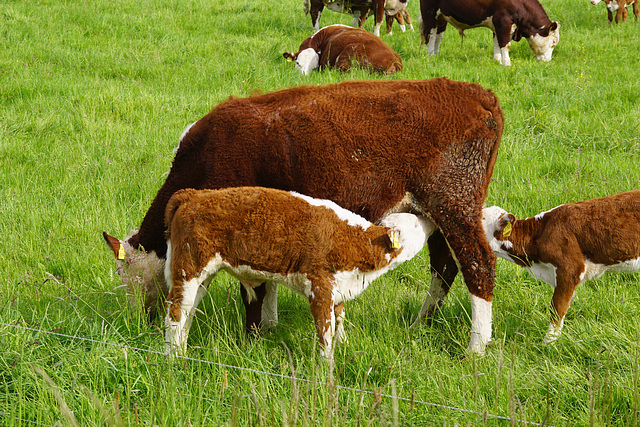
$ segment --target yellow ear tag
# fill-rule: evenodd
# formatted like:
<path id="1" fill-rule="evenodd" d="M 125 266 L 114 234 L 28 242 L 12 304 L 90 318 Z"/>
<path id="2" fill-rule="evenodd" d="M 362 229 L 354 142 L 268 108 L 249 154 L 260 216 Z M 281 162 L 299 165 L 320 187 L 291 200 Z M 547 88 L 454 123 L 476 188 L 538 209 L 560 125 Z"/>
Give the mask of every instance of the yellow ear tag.
<path id="1" fill-rule="evenodd" d="M 292 57 L 288 57 L 286 58 L 287 62 L 292 62 L 294 61 Z"/>
<path id="2" fill-rule="evenodd" d="M 122 244 L 121 243 L 118 251 L 117 258 L 119 260 L 124 260 L 126 256 L 126 252 Z"/>
<path id="3" fill-rule="evenodd" d="M 504 227 L 503 232 L 503 237 L 507 238 L 508 237 L 510 236 L 512 229 L 512 225 L 510 222 Z"/>
<path id="4" fill-rule="evenodd" d="M 395 230 L 393 230 L 391 231 L 392 237 L 392 249 L 397 249 L 400 247 L 399 238 L 399 231 Z"/>

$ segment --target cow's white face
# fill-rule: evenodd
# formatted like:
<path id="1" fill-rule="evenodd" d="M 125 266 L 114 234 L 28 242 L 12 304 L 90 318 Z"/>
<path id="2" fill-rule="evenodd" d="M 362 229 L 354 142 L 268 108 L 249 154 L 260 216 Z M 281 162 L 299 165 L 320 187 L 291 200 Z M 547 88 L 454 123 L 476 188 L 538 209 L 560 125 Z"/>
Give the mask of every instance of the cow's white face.
<path id="1" fill-rule="evenodd" d="M 121 245 L 119 250 L 111 245 L 116 257 L 116 270 L 125 288 L 129 302 L 132 306 L 141 308 L 153 317 L 161 312 L 156 311 L 161 306 L 160 302 L 168 295 L 168 289 L 164 275 L 165 260 L 158 257 L 154 251 L 149 253 L 135 249 L 127 243 L 127 238 L 118 241 Z"/>
<path id="2" fill-rule="evenodd" d="M 557 26 L 554 30 L 550 31 L 548 36 L 545 37 L 538 34 L 532 36 L 526 39 L 528 42 L 535 55 L 536 59 L 547 62 L 551 60 L 554 47 L 559 43 L 559 30 L 560 26 L 558 23 Z"/>
<path id="3" fill-rule="evenodd" d="M 318 68 L 320 58 L 317 52 L 312 48 L 307 48 L 299 53 L 296 60 L 296 69 L 303 73 L 303 74 L 308 75 L 313 69 Z"/>
<path id="4" fill-rule="evenodd" d="M 510 215 L 514 218 L 513 215 L 507 213 L 504 209 L 496 206 L 485 208 L 484 207 L 482 221 L 485 235 L 492 250 L 496 255 L 506 259 L 512 261 L 506 249 L 512 246 L 510 241 L 500 239 L 499 237 L 504 235 L 505 228 L 510 221 Z"/>

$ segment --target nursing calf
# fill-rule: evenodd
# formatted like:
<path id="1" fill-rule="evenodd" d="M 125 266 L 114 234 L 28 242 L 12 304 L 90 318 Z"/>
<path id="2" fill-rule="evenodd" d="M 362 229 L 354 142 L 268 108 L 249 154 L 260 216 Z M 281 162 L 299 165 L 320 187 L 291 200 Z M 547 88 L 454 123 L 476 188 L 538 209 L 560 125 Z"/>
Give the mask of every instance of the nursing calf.
<path id="1" fill-rule="evenodd" d="M 344 340 L 344 302 L 352 299 L 365 290 L 373 280 L 416 255 L 423 247 L 435 227 L 431 222 L 408 213 L 390 214 L 377 226 L 329 201 L 315 199 L 295 193 L 259 187 L 240 187 L 218 190 L 182 190 L 174 193 L 167 206 L 165 223 L 168 238 L 165 277 L 170 289 L 168 300 L 169 306 L 166 319 L 166 353 L 185 352 L 188 333 L 197 307 L 212 279 L 222 270 L 239 279 L 250 296 L 254 287 L 264 282 L 278 282 L 305 296 L 309 302 L 324 355 L 332 359 L 333 339 Z"/>
<path id="2" fill-rule="evenodd" d="M 555 288 L 552 300 L 554 314 L 544 341 L 548 343 L 557 339 L 560 335 L 564 320 L 577 286 L 585 281 L 598 278 L 606 272 L 632 272 L 640 269 L 640 191 L 633 191 L 576 203 L 563 204 L 551 210 L 526 219 L 518 220 L 511 214 L 498 207 L 485 208 L 483 212 L 483 222 L 486 234 L 492 249 L 498 256 L 526 268 L 535 278 L 547 282 Z"/>
<path id="3" fill-rule="evenodd" d="M 296 69 L 306 75 L 316 68 L 334 67 L 344 72 L 348 72 L 354 63 L 373 72 L 392 74 L 402 69 L 402 60 L 396 52 L 378 37 L 361 29 L 338 24 L 325 27 L 303 41 L 297 53 L 287 52 L 282 55 L 288 60 L 296 62 Z"/>
<path id="4" fill-rule="evenodd" d="M 158 268 L 166 257 L 164 214 L 168 200 L 177 191 L 184 188 L 209 189 L 244 186 L 277 188 L 330 200 L 374 223 L 393 212 L 409 212 L 430 218 L 438 228 L 428 241 L 432 276 L 430 289 L 418 316 L 417 323 L 441 306 L 460 268 L 471 297 L 472 323 L 469 351 L 481 352 L 490 338 L 495 259 L 482 228 L 482 210 L 496 159 L 504 124 L 504 116 L 495 95 L 479 85 L 439 78 L 419 81 L 351 81 L 321 86 L 302 86 L 257 96 L 230 99 L 213 108 L 210 113 L 187 128 L 183 134 L 169 173 L 146 214 L 139 229 L 124 241 L 105 236 L 120 265 L 120 274 L 130 293 L 166 291 L 164 276 L 158 278 Z M 276 285 L 268 282 L 256 289 L 257 299 L 246 303 L 246 329 L 273 325 L 277 322 Z M 138 271 L 149 272 L 144 278 L 137 275 Z M 141 268 L 135 264 L 147 264 L 150 268 Z"/>

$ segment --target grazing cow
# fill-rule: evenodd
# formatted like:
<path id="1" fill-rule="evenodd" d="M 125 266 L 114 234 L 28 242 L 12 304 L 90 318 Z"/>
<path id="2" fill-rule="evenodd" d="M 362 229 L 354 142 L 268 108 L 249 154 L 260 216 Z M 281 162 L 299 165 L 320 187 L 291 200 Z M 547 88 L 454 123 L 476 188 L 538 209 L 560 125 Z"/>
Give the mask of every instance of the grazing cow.
<path id="1" fill-rule="evenodd" d="M 344 72 L 348 72 L 354 62 L 371 71 L 386 74 L 391 74 L 402 70 L 402 60 L 396 52 L 378 37 L 361 29 L 338 24 L 325 27 L 303 41 L 297 53 L 286 52 L 282 55 L 288 60 L 296 62 L 296 69 L 306 75 L 316 68 L 334 67 Z"/>
<path id="2" fill-rule="evenodd" d="M 536 59 L 544 61 L 551 61 L 552 52 L 559 40 L 559 23 L 551 22 L 538 0 L 421 0 L 422 32 L 423 42 L 427 44 L 427 54 L 438 54 L 440 45 L 447 23 L 451 23 L 462 35 L 465 29 L 480 27 L 490 28 L 494 34 L 494 59 L 506 66 L 511 65 L 509 54 L 510 40 L 518 41 L 523 37 L 527 39 Z"/>
<path id="3" fill-rule="evenodd" d="M 314 29 L 319 30 L 319 20 L 324 6 L 336 12 L 350 14 L 353 18 L 353 26 L 363 27 L 370 10 L 372 10 L 375 18 L 375 23 L 373 32 L 376 36 L 380 36 L 380 31 L 385 15 L 395 15 L 407 6 L 408 0 L 337 0 L 330 2 L 326 0 L 309 0 L 305 0 L 304 7 L 305 14 L 310 13 Z"/>
<path id="4" fill-rule="evenodd" d="M 562 327 L 576 288 L 582 282 L 600 277 L 606 272 L 632 272 L 640 269 L 640 191 L 631 191 L 606 197 L 575 203 L 563 204 L 551 210 L 523 220 L 516 220 L 515 216 L 498 207 L 485 208 L 483 212 L 483 221 L 485 232 L 493 251 L 500 257 L 526 268 L 535 278 L 547 282 L 555 288 L 552 300 L 553 315 L 544 343 L 552 342 L 560 336 Z"/>
<path id="5" fill-rule="evenodd" d="M 613 20 L 613 13 L 616 12 L 615 21 L 617 25 L 621 21 L 626 22 L 627 16 L 628 14 L 627 7 L 631 5 L 633 6 L 633 10 L 635 17 L 636 22 L 638 21 L 639 13 L 639 6 L 640 0 L 603 0 L 605 2 L 608 14 L 608 19 L 610 26 Z M 591 0 L 591 4 L 595 5 L 599 3 L 601 0 Z"/>
<path id="6" fill-rule="evenodd" d="M 428 241 L 432 272 L 431 286 L 416 323 L 441 306 L 458 271 L 458 264 L 471 295 L 472 324 L 469 351 L 481 352 L 490 339 L 495 257 L 484 235 L 482 224 L 482 208 L 496 159 L 504 124 L 504 116 L 495 95 L 479 85 L 438 78 L 418 81 L 349 81 L 321 86 L 301 86 L 258 96 L 226 100 L 184 132 L 168 175 L 145 216 L 138 232 L 123 243 L 117 240 L 111 246 L 116 257 L 124 243 L 147 258 L 149 263 L 166 257 L 164 211 L 170 197 L 181 188 L 212 189 L 239 186 L 258 186 L 283 189 L 331 201 L 373 222 L 393 212 L 409 212 L 430 218 L 438 228 Z M 276 324 L 276 287 L 268 283 L 255 289 L 258 298 L 249 304 L 244 297 L 247 315 L 246 329 Z M 131 265 L 121 269 L 121 277 L 130 289 L 155 289 L 155 285 L 130 274 Z"/>
<path id="7" fill-rule="evenodd" d="M 250 296 L 253 287 L 268 281 L 278 282 L 305 296 L 309 302 L 324 356 L 331 358 L 334 334 L 339 342 L 345 339 L 343 326 L 344 302 L 354 298 L 365 290 L 373 280 L 413 257 L 420 251 L 435 228 L 434 224 L 424 218 L 407 213 L 395 213 L 383 218 L 379 227 L 328 200 L 314 199 L 297 193 L 260 187 L 237 187 L 218 190 L 180 190 L 173 195 L 167 206 L 165 224 L 167 231 L 167 256 L 165 279 L 169 286 L 165 349 L 167 353 L 185 352 L 188 333 L 195 311 L 211 280 L 221 269 L 240 280 Z"/>

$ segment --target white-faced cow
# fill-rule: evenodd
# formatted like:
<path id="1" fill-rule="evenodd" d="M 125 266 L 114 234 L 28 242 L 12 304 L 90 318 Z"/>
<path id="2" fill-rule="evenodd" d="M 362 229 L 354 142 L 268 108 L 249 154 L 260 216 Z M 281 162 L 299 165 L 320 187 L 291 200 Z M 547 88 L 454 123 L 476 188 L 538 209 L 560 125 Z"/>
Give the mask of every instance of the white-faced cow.
<path id="1" fill-rule="evenodd" d="M 633 191 L 576 203 L 563 204 L 551 210 L 526 219 L 518 220 L 511 214 L 498 207 L 484 208 L 483 217 L 485 232 L 493 251 L 500 257 L 524 267 L 536 278 L 550 284 L 555 288 L 552 300 L 552 319 L 544 341 L 548 343 L 557 339 L 560 335 L 564 320 L 577 286 L 584 281 L 598 278 L 606 272 L 632 272 L 640 269 L 640 191 Z"/>
<path id="2" fill-rule="evenodd" d="M 486 27 L 492 30 L 494 34 L 494 59 L 506 66 L 512 65 L 508 54 L 511 40 L 518 41 L 522 38 L 526 38 L 537 60 L 547 61 L 551 60 L 553 50 L 559 40 L 559 23 L 550 21 L 538 0 L 421 0 L 422 34 L 423 42 L 427 44 L 427 54 L 438 54 L 442 38 L 448 22 L 462 33 L 465 29 L 480 27 Z"/>
<path id="3" fill-rule="evenodd" d="M 266 282 L 280 283 L 305 296 L 309 302 L 324 356 L 332 359 L 333 339 L 344 341 L 344 302 L 354 298 L 365 290 L 373 280 L 416 255 L 423 247 L 435 227 L 429 220 L 407 213 L 395 213 L 383 218 L 379 227 L 327 200 L 315 199 L 295 193 L 260 187 L 236 187 L 217 190 L 180 190 L 173 195 L 167 206 L 165 222 L 168 246 L 165 279 L 169 287 L 165 348 L 167 353 L 185 352 L 188 334 L 195 312 L 212 279 L 222 270 L 239 279 L 249 295 L 253 296 L 253 287 Z"/>
<path id="4" fill-rule="evenodd" d="M 359 28 L 354 28 L 344 25 L 336 24 L 323 28 L 302 42 L 297 53 L 287 52 L 282 55 L 287 59 L 296 63 L 296 69 L 306 75 L 317 68 L 323 69 L 327 67 L 334 67 L 343 72 L 348 72 L 353 64 L 357 64 L 370 71 L 385 74 L 391 74 L 402 70 L 402 60 L 396 52 L 378 37 Z"/>
<path id="5" fill-rule="evenodd" d="M 636 22 L 638 21 L 639 13 L 639 6 L 640 0 L 603 0 L 606 5 L 608 15 L 608 19 L 610 26 L 613 20 L 613 14 L 616 13 L 615 20 L 617 25 L 622 19 L 622 22 L 626 22 L 627 16 L 628 14 L 627 7 L 632 5 L 635 18 Z M 601 2 L 601 0 L 591 0 L 591 4 L 595 5 Z"/>
<path id="6" fill-rule="evenodd" d="M 482 225 L 482 209 L 493 170 L 505 120 L 495 95 L 479 85 L 439 78 L 419 81 L 350 81 L 322 86 L 301 86 L 263 95 L 225 101 L 188 128 L 183 134 L 170 171 L 144 218 L 139 230 L 125 242 L 116 241 L 111 245 L 117 257 L 121 244 L 139 252 L 151 262 L 166 257 L 164 213 L 169 197 L 182 188 L 213 189 L 240 186 L 258 186 L 282 189 L 332 201 L 374 223 L 390 213 L 409 212 L 429 218 L 439 228 L 428 240 L 432 272 L 431 286 L 416 323 L 442 304 L 458 271 L 458 264 L 471 295 L 472 321 L 470 351 L 481 352 L 490 339 L 495 257 L 485 237 Z M 266 327 L 275 324 L 276 288 L 268 283 L 255 289 L 258 298 L 250 304 L 243 298 L 247 308 L 247 329 L 260 327 L 264 313 Z M 143 283 L 128 272 L 137 270 L 125 265 L 120 274 L 130 289 L 153 288 L 153 278 L 145 277 Z M 123 252 L 124 264 L 129 255 Z"/>
<path id="7" fill-rule="evenodd" d="M 319 29 L 319 23 L 320 17 L 325 6 L 329 9 L 336 12 L 348 14 L 353 17 L 353 26 L 363 27 L 363 26 L 370 11 L 372 11 L 375 21 L 373 34 L 380 36 L 380 29 L 384 20 L 385 14 L 393 16 L 406 7 L 408 0 L 339 0 L 332 1 L 322 0 L 309 0 L 305 0 L 304 8 L 305 14 L 310 13 L 314 29 Z"/>

